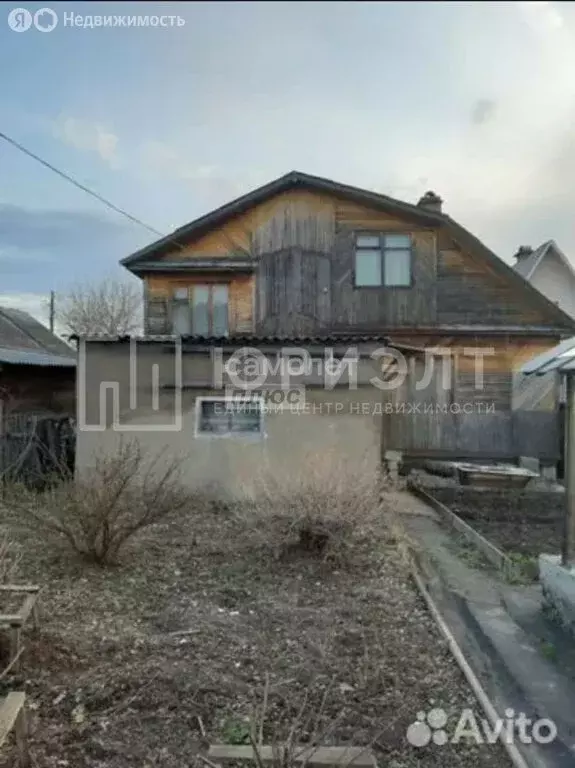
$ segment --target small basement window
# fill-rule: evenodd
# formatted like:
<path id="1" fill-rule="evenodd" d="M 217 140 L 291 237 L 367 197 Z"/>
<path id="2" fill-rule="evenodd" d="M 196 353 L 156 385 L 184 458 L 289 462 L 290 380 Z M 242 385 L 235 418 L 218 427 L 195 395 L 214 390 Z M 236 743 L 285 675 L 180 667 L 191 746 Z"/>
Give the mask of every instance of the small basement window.
<path id="1" fill-rule="evenodd" d="M 263 436 L 263 402 L 260 398 L 256 399 L 247 399 L 207 397 L 198 397 L 196 401 L 196 436 L 228 437 L 250 437 L 259 438 Z"/>

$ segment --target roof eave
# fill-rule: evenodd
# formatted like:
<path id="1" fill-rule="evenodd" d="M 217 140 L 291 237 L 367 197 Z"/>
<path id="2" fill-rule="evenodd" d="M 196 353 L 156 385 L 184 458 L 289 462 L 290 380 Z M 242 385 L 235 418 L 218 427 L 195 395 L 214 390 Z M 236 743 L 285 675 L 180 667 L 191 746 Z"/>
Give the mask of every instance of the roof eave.
<path id="1" fill-rule="evenodd" d="M 127 268 L 134 274 L 140 276 L 150 272 L 191 273 L 215 272 L 230 273 L 241 273 L 248 274 L 254 272 L 257 266 L 255 262 L 251 260 L 235 260 L 223 258 L 204 259 L 195 257 L 191 260 L 173 261 L 152 260 L 136 264 Z"/>

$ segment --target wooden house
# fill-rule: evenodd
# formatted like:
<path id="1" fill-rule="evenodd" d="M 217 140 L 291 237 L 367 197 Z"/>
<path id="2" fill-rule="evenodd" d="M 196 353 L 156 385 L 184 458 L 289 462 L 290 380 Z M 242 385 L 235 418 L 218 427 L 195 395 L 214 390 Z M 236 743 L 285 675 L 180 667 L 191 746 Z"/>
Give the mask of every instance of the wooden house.
<path id="1" fill-rule="evenodd" d="M 449 350 L 450 386 L 437 392 L 437 375 L 423 394 L 415 385 L 423 362 L 412 357 L 408 377 L 393 393 L 377 393 L 387 402 L 380 424 L 381 450 L 398 450 L 413 456 L 513 459 L 520 455 L 534 455 L 551 464 L 559 458 L 559 440 L 555 396 L 534 382 L 525 382 L 516 374 L 523 363 L 575 331 L 575 321 L 490 250 L 480 240 L 443 211 L 441 198 L 429 191 L 414 205 L 374 192 L 293 171 L 193 221 L 123 260 L 123 266 L 142 279 L 145 299 L 145 328 L 148 339 L 172 334 L 212 344 L 216 339 L 284 339 L 385 338 L 398 348 L 434 349 Z M 478 349 L 483 369 L 481 388 L 476 387 Z"/>

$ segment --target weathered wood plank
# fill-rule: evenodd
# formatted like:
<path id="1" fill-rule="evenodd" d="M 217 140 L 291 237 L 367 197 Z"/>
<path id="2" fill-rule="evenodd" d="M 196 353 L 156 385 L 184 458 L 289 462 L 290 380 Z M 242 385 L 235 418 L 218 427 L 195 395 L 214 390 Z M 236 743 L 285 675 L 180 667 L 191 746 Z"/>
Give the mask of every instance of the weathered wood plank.
<path id="1" fill-rule="evenodd" d="M 6 697 L 0 706 L 0 747 L 3 746 L 8 736 L 14 728 L 15 732 L 19 763 L 20 768 L 27 768 L 30 764 L 30 758 L 28 746 L 28 732 L 25 705 L 26 698 L 24 692 L 11 692 Z"/>
<path id="2" fill-rule="evenodd" d="M 36 593 L 40 591 L 40 585 L 12 585 L 0 585 L 0 592 L 6 592 L 17 593 L 21 592 L 26 593 Z"/>
<path id="3" fill-rule="evenodd" d="M 350 765 L 356 768 L 376 768 L 376 760 L 370 748 L 349 746 L 311 747 L 302 744 L 301 746 L 295 746 L 291 753 L 295 761 L 303 765 L 316 766 L 320 768 L 345 768 Z M 209 758 L 216 763 L 225 764 L 245 761 L 256 762 L 254 750 L 251 746 L 219 745 L 210 745 L 208 753 Z M 263 764 L 271 764 L 276 762 L 277 752 L 273 747 L 264 745 L 258 748 L 258 754 Z M 283 748 L 279 747 L 280 753 Z"/>

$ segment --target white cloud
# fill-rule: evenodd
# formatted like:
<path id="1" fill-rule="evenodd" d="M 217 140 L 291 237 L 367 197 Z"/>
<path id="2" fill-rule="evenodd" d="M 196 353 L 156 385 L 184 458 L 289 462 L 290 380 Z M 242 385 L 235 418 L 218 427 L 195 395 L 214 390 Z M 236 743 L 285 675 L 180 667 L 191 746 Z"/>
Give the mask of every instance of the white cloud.
<path id="1" fill-rule="evenodd" d="M 105 163 L 114 168 L 118 167 L 119 163 L 117 152 L 119 140 L 117 136 L 102 125 L 73 117 L 61 115 L 56 121 L 53 127 L 55 136 L 65 143 L 82 151 L 96 152 Z"/>

